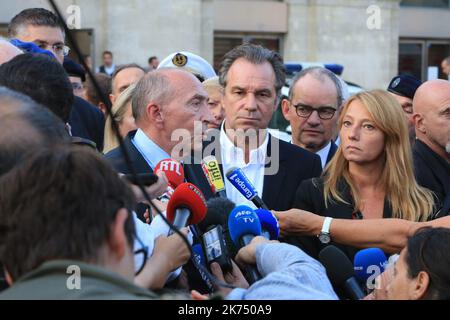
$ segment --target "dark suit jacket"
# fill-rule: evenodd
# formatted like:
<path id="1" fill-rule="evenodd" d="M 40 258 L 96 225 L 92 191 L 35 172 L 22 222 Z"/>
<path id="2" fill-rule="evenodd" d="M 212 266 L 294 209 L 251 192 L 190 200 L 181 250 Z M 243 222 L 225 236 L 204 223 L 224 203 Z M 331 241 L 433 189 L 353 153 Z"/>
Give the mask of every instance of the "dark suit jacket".
<path id="1" fill-rule="evenodd" d="M 331 160 L 335 154 L 338 149 L 338 146 L 333 142 L 335 141 L 331 141 L 331 144 L 329 152 L 327 158 L 326 163 L 328 164 Z"/>
<path id="2" fill-rule="evenodd" d="M 361 212 L 354 212 L 354 207 L 350 192 L 349 186 L 344 182 L 339 185 L 339 189 L 344 198 L 349 204 L 342 203 L 337 201 L 328 203 L 328 207 L 326 207 L 323 191 L 324 187 L 323 182 L 323 178 L 316 178 L 302 182 L 297 191 L 294 206 L 296 208 L 308 211 L 322 216 L 343 219 L 354 219 L 362 216 Z M 287 241 L 300 247 L 311 256 L 317 259 L 319 253 L 325 246 L 319 241 L 317 237 L 289 237 Z M 353 262 L 354 255 L 361 249 L 348 246 L 339 245 L 334 242 L 330 243 L 340 248 L 349 258 Z M 392 210 L 387 200 L 385 200 L 383 217 L 388 218 L 392 217 Z"/>
<path id="3" fill-rule="evenodd" d="M 279 168 L 276 174 L 272 175 L 265 174 L 262 199 L 270 209 L 281 211 L 287 210 L 292 208 L 296 191 L 302 180 L 320 176 L 321 172 L 321 164 L 320 157 L 299 147 L 281 140 L 269 135 L 268 149 L 267 156 L 279 164 Z M 191 182 L 195 184 L 200 188 L 207 198 L 212 197 L 213 195 L 204 175 L 200 165 L 192 165 L 190 174 Z M 212 149 L 211 154 L 217 158 L 223 178 L 226 179 L 221 165 L 220 142 L 214 140 L 209 143 L 205 144 L 205 148 Z M 269 173 L 271 163 L 266 164 L 266 173 Z M 277 154 L 272 154 L 272 149 Z M 277 144 L 279 148 L 276 150 Z M 211 147 L 214 143 L 214 148 Z"/>
<path id="4" fill-rule="evenodd" d="M 69 123 L 71 127 L 72 135 L 75 137 L 79 137 L 90 140 L 96 143 L 97 148 L 100 152 L 103 148 L 104 132 L 105 119 L 102 112 L 97 108 L 88 102 L 76 96 L 75 97 L 69 120 Z"/>
<path id="5" fill-rule="evenodd" d="M 416 139 L 413 149 L 413 157 L 415 174 L 418 184 L 433 191 L 438 200 L 438 205 L 437 212 L 434 218 L 444 216 L 450 214 L 450 164 L 432 150 L 424 143 L 418 139 Z"/>

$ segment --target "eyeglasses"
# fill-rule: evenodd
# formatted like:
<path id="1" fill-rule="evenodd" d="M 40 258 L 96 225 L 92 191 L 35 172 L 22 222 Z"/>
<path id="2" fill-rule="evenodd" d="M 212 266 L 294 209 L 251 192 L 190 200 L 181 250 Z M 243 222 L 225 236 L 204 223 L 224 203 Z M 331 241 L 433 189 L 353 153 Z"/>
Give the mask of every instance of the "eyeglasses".
<path id="1" fill-rule="evenodd" d="M 319 118 L 323 120 L 328 120 L 332 118 L 335 114 L 337 110 L 338 109 L 336 109 L 332 107 L 324 107 L 314 108 L 310 106 L 302 104 L 298 104 L 296 105 L 292 105 L 296 110 L 296 112 L 298 116 L 303 118 L 307 118 L 315 111 L 319 112 L 318 113 Z"/>
<path id="2" fill-rule="evenodd" d="M 42 49 L 47 50 L 50 46 L 51 48 L 51 50 L 56 54 L 62 56 L 66 56 L 69 54 L 70 50 L 71 49 L 67 46 L 61 43 L 52 45 L 51 46 L 45 43 L 38 43 L 38 46 Z"/>
<path id="3" fill-rule="evenodd" d="M 74 82 L 70 83 L 72 84 L 72 87 L 74 91 L 79 91 L 83 90 L 84 87 L 82 83 Z"/>
<path id="4" fill-rule="evenodd" d="M 135 251 L 134 252 L 135 261 L 141 261 L 141 260 L 137 260 L 140 259 L 142 259 L 142 262 L 141 262 L 139 267 L 137 271 L 135 273 L 136 276 L 141 273 L 144 268 L 148 258 L 148 248 L 137 235 L 135 235 L 135 239 L 139 244 L 139 245 L 141 248 Z M 138 259 L 137 258 L 137 257 L 140 257 Z"/>

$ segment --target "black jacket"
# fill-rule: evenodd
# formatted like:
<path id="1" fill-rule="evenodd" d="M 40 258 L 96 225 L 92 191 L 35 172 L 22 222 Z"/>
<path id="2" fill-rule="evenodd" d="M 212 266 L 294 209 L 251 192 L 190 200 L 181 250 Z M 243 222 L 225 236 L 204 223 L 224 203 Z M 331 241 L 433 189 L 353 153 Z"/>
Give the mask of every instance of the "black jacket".
<path id="1" fill-rule="evenodd" d="M 348 204 L 336 201 L 328 203 L 328 207 L 326 207 L 323 193 L 324 187 L 323 178 L 316 178 L 302 182 L 297 191 L 294 206 L 296 208 L 311 212 L 322 216 L 343 219 L 355 219 L 362 218 L 361 212 L 354 212 L 354 206 L 350 192 L 349 186 L 344 182 L 340 183 L 339 190 Z M 303 237 L 289 237 L 287 241 L 300 247 L 313 257 L 317 259 L 319 253 L 325 246 L 319 241 L 317 237 Z M 340 248 L 349 258 L 353 262 L 354 255 L 361 249 L 348 246 L 341 245 L 331 242 L 334 245 Z M 392 217 L 392 210 L 390 206 L 389 201 L 385 200 L 384 207 L 383 218 L 388 218 Z"/>
<path id="2" fill-rule="evenodd" d="M 424 143 L 418 139 L 416 139 L 413 149 L 413 156 L 415 176 L 418 184 L 433 191 L 438 200 L 438 205 L 437 212 L 434 218 L 445 216 L 450 214 L 450 164 L 444 159 L 437 154 Z"/>
<path id="3" fill-rule="evenodd" d="M 334 141 L 331 141 L 331 144 L 329 152 L 327 158 L 326 163 L 328 164 L 331 160 L 337 151 L 338 150 L 338 146 L 336 145 Z"/>
<path id="4" fill-rule="evenodd" d="M 278 143 L 278 158 L 279 168 L 277 173 L 272 175 L 265 174 L 262 199 L 269 208 L 274 210 L 281 211 L 291 209 L 293 205 L 296 191 L 300 183 L 304 180 L 320 176 L 321 172 L 321 164 L 320 157 L 299 147 L 281 140 L 269 135 L 269 140 L 267 150 L 267 156 L 271 158 L 272 145 L 276 146 Z M 191 179 L 200 188 L 207 198 L 213 195 L 204 175 L 200 165 L 191 165 Z M 213 141 L 205 145 L 204 149 L 208 148 L 213 150 L 212 154 L 217 158 L 223 179 L 226 179 L 223 170 L 220 151 L 220 141 Z M 270 162 L 266 166 L 266 172 L 269 172 Z M 210 148 L 212 143 L 215 144 L 214 148 Z M 276 159 L 275 154 L 272 159 Z"/>
<path id="5" fill-rule="evenodd" d="M 103 149 L 105 120 L 102 112 L 97 108 L 88 102 L 76 96 L 75 97 L 70 116 L 69 121 L 71 128 L 72 135 L 75 137 L 79 137 L 90 140 L 96 143 L 97 148 L 100 152 Z"/>

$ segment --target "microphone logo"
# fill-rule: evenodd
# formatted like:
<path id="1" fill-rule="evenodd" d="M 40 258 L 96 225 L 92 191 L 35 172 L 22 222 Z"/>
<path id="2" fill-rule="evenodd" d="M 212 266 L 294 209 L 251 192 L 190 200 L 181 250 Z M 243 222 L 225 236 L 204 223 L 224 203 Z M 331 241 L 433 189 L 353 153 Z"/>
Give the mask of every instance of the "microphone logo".
<path id="1" fill-rule="evenodd" d="M 239 168 L 229 173 L 227 177 L 232 184 L 238 189 L 239 189 L 246 199 L 251 200 L 256 196 L 257 196 L 257 192 L 251 184 L 245 177 L 241 172 Z"/>
<path id="2" fill-rule="evenodd" d="M 174 172 L 178 175 L 181 175 L 181 165 L 179 162 L 171 160 L 164 160 L 160 162 L 160 170 L 165 171 L 169 171 Z"/>

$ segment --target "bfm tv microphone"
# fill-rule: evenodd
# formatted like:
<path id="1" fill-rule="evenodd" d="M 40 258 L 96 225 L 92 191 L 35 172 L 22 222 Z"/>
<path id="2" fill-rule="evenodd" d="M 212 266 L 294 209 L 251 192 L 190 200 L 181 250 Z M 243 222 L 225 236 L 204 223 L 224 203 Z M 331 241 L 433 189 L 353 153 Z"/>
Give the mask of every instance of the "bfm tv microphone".
<path id="1" fill-rule="evenodd" d="M 247 206 L 241 205 L 233 209 L 229 216 L 228 221 L 228 225 L 230 236 L 236 247 L 241 248 L 249 244 L 255 236 L 260 236 L 262 231 L 261 226 L 259 219 L 254 210 Z M 255 266 L 247 266 L 246 270 L 247 272 L 248 282 L 253 283 L 262 278 Z"/>
<path id="2" fill-rule="evenodd" d="M 237 168 L 231 168 L 226 175 L 227 178 L 234 187 L 248 200 L 253 202 L 257 208 L 260 208 L 268 210 L 270 209 L 267 206 L 259 196 L 255 188 L 245 175 L 241 169 Z"/>
<path id="3" fill-rule="evenodd" d="M 330 245 L 320 251 L 319 256 L 319 260 L 324 266 L 327 272 L 328 277 L 333 285 L 344 289 L 346 293 L 351 300 L 358 300 L 363 299 L 365 295 L 354 275 L 353 265 L 346 255 L 336 246 Z"/>
<path id="4" fill-rule="evenodd" d="M 155 166 L 154 170 L 155 172 L 160 171 L 164 172 L 168 180 L 169 185 L 166 193 L 161 197 L 167 201 L 172 195 L 174 191 L 178 186 L 184 182 L 185 176 L 183 167 L 180 162 L 170 158 L 162 160 Z"/>
<path id="5" fill-rule="evenodd" d="M 215 156 L 206 156 L 202 161 L 202 168 L 204 165 L 204 171 L 207 171 L 209 175 L 209 179 L 214 187 L 216 193 L 221 197 L 226 198 L 225 184 L 220 170 L 219 164 Z"/>
<path id="6" fill-rule="evenodd" d="M 363 282 L 365 287 L 368 287 L 368 289 L 374 289 L 369 287 L 375 285 L 374 281 L 377 276 L 384 272 L 386 267 L 388 263 L 386 256 L 382 250 L 378 248 L 369 248 L 358 251 L 354 257 L 354 272 L 356 277 L 362 282 Z"/>
<path id="7" fill-rule="evenodd" d="M 264 209 L 258 209 L 254 211 L 257 215 L 260 221 L 262 229 L 262 234 L 266 239 L 271 240 L 278 240 L 280 230 L 278 221 L 271 211 Z"/>
<path id="8" fill-rule="evenodd" d="M 203 220 L 206 214 L 207 210 L 205 197 L 199 189 L 195 185 L 188 183 L 181 183 L 175 190 L 167 205 L 167 219 L 172 222 L 175 227 L 179 229 L 191 225 L 196 224 Z"/>

